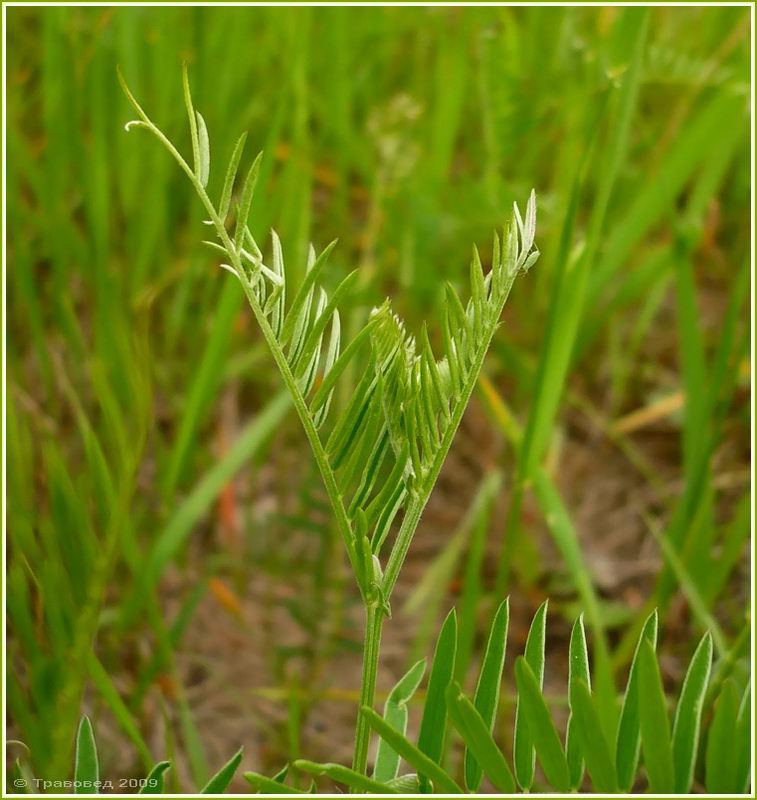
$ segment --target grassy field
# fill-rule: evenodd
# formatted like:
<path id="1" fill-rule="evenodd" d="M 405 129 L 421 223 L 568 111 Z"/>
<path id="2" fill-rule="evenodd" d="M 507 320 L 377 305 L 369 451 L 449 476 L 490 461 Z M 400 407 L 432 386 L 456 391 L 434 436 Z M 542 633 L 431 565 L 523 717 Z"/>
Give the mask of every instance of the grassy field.
<path id="1" fill-rule="evenodd" d="M 180 67 L 187 62 L 195 101 L 210 130 L 212 164 L 226 163 L 241 131 L 248 130 L 248 152 L 264 151 L 251 217 L 254 236 L 270 251 L 270 227 L 279 232 L 294 283 L 303 279 L 308 248 L 339 239 L 324 276 L 331 290 L 356 266 L 359 275 L 341 314 L 344 331 L 353 333 L 386 295 L 416 333 L 427 318 L 435 338 L 445 280 L 466 293 L 471 244 L 488 255 L 493 233 L 536 188 L 540 261 L 517 285 L 401 580 L 378 677 L 383 693 L 431 646 L 446 611 L 457 604 L 463 662 L 479 661 L 492 610 L 509 594 L 513 645 L 521 648 L 537 605 L 550 596 L 547 694 L 563 708 L 570 622 L 583 611 L 600 688 L 610 694 L 622 687 L 642 624 L 656 606 L 666 636 L 660 643 L 664 686 L 675 692 L 702 633 L 712 631 L 716 674 L 732 676 L 740 692 L 749 680 L 750 587 L 749 12 L 744 8 L 656 8 L 645 14 L 619 8 L 7 8 L 7 573 L 9 735 L 38 776 L 68 776 L 78 718 L 87 710 L 98 732 L 103 770 L 113 777 L 143 775 L 156 759 L 171 758 L 168 786 L 187 792 L 200 785 L 241 745 L 244 768 L 271 773 L 298 756 L 348 760 L 360 674 L 361 607 L 315 466 L 239 284 L 220 269 L 218 255 L 204 247 L 203 210 L 176 165 L 141 131 L 123 131 L 133 114 L 117 82 L 117 65 L 149 114 L 185 153 L 190 151 Z M 225 175 L 211 167 L 209 190 L 218 196 Z M 512 693 L 504 689 L 499 715 L 512 719 Z"/>

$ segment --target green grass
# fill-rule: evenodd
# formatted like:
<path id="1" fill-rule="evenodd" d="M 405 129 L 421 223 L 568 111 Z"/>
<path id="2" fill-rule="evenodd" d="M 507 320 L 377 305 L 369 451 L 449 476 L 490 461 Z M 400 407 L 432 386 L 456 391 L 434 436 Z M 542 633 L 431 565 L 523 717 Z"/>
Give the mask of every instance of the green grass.
<path id="1" fill-rule="evenodd" d="M 467 299 L 471 241 L 489 270 L 491 238 L 534 185 L 538 196 L 540 261 L 512 297 L 473 402 L 489 410 L 490 438 L 506 442 L 496 463 L 482 465 L 483 481 L 466 523 L 436 531 L 437 552 L 406 610 L 393 603 L 394 616 L 409 621 L 415 641 L 404 667 L 425 656 L 452 601 L 446 587 L 460 579 L 458 681 L 464 693 L 486 646 L 487 620 L 501 599 L 549 595 L 553 626 L 584 611 L 597 712 L 609 754 L 628 669 L 647 613 L 686 610 L 682 625 L 657 647 L 683 667 L 706 626 L 714 635 L 713 686 L 735 681 L 716 727 L 731 732 L 749 673 L 743 563 L 749 535 L 748 431 L 749 295 L 748 9 L 493 8 L 441 9 L 59 8 L 7 8 L 8 367 L 7 372 L 9 731 L 31 748 L 30 765 L 40 776 L 71 777 L 76 729 L 83 712 L 121 736 L 136 777 L 174 749 L 190 764 L 191 788 L 205 784 L 211 775 L 214 732 L 197 722 L 178 662 L 209 578 L 220 574 L 241 597 L 250 580 L 296 580 L 298 600 L 288 606 L 304 644 L 295 654 L 265 632 L 266 664 L 288 698 L 311 684 L 287 725 L 262 727 L 277 763 L 309 756 L 308 719 L 334 657 L 350 658 L 357 634 L 347 623 L 360 598 L 348 580 L 337 528 L 326 520 L 319 484 L 237 282 L 219 270 L 217 253 L 195 246 L 209 232 L 184 177 L 149 137 L 122 131 L 131 114 L 115 77 L 119 64 L 134 93 L 184 154 L 194 152 L 179 78 L 182 61 L 189 63 L 194 100 L 210 132 L 210 196 L 219 199 L 237 135 L 247 128 L 246 153 L 264 153 L 249 216 L 251 233 L 261 243 L 277 228 L 295 287 L 304 279 L 309 241 L 320 251 L 339 238 L 321 278 L 331 296 L 352 268 L 359 272 L 342 315 L 342 341 L 351 341 L 377 300 L 387 295 L 422 343 L 421 320 L 438 317 L 446 280 Z M 638 523 L 662 566 L 657 585 L 643 584 L 634 614 L 616 630 L 611 593 L 597 588 L 580 501 L 594 492 L 570 474 L 571 450 L 586 424 L 655 498 Z M 297 508 L 280 475 L 272 487 L 274 512 L 261 517 L 241 509 L 242 559 L 221 545 L 224 497 L 239 474 L 259 493 L 296 447 Z M 684 409 L 643 428 L 615 434 L 615 421 L 680 391 Z M 176 687 L 168 708 L 165 751 L 150 753 L 160 677 Z M 470 708 L 456 700 L 468 732 L 500 781 L 508 780 Z M 184 581 L 169 614 L 164 593 L 166 576 L 194 574 L 200 541 L 199 586 Z M 708 781 L 725 787 L 714 737 Z M 223 441 L 230 397 L 240 414 L 230 441 Z M 347 407 L 350 389 L 337 386 L 331 414 Z M 593 781 L 608 771 L 601 755 L 585 765 Z M 710 726 L 718 691 L 704 698 L 703 726 Z M 708 786 L 707 758 L 698 759 L 695 785 Z M 443 351 L 441 326 L 430 324 L 429 345 Z M 241 769 L 268 770 L 248 749 Z M 591 720 L 592 707 L 578 688 L 579 713 Z M 502 694 L 498 715 L 513 715 L 512 699 Z M 543 536 L 554 542 L 558 559 L 544 557 Z M 265 612 L 273 619 L 281 601 L 270 593 Z M 165 785 L 180 790 L 182 778 L 171 769 Z M 356 366 L 343 376 L 346 388 L 362 376 Z M 491 719 L 470 695 L 486 731 Z M 649 443 L 664 440 L 664 458 Z M 99 745 L 104 769 L 113 760 Z"/>

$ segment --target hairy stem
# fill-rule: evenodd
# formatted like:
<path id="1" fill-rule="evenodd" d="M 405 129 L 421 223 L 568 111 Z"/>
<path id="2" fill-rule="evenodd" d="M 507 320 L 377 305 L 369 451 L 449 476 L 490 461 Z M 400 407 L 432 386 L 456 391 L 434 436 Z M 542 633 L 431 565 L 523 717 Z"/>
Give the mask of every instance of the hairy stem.
<path id="1" fill-rule="evenodd" d="M 367 721 L 359 710 L 363 706 L 373 707 L 375 693 L 384 611 L 380 608 L 367 606 L 365 626 L 361 685 L 353 757 L 353 769 L 362 774 L 366 774 L 368 751 L 370 740 L 370 728 Z"/>

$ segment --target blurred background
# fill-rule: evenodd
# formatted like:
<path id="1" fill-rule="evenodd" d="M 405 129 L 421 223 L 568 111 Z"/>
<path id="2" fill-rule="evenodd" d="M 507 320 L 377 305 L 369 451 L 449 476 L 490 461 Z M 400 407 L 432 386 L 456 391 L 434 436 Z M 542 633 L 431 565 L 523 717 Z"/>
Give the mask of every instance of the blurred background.
<path id="1" fill-rule="evenodd" d="M 362 611 L 310 452 L 237 282 L 220 270 L 190 184 L 157 142 L 142 131 L 123 132 L 132 114 L 116 80 L 116 64 L 152 119 L 187 153 L 189 138 L 181 91 L 181 63 L 188 63 L 195 104 L 207 120 L 211 143 L 211 195 L 217 196 L 236 137 L 249 129 L 248 153 L 265 151 L 252 218 L 260 242 L 276 227 L 294 278 L 303 273 L 307 246 L 340 238 L 326 278 L 332 286 L 357 265 L 361 278 L 344 316 L 353 330 L 387 294 L 413 331 L 436 316 L 444 279 L 465 288 L 472 243 L 489 259 L 493 230 L 536 188 L 540 261 L 514 288 L 479 384 L 401 575 L 381 659 L 378 701 L 415 658 L 430 652 L 441 618 L 455 604 L 464 621 L 466 659 L 475 664 L 496 600 L 511 595 L 509 664 L 522 649 L 530 619 L 542 599 L 549 597 L 546 689 L 557 710 L 565 705 L 568 635 L 575 616 L 585 611 L 592 643 L 607 649 L 620 691 L 642 620 L 654 606 L 660 607 L 663 678 L 673 692 L 705 627 L 715 631 L 716 657 L 742 684 L 748 679 L 750 593 L 749 12 L 747 8 L 404 8 L 7 8 L 7 493 L 8 737 L 24 741 L 39 777 L 67 777 L 78 716 L 92 715 L 105 777 L 143 776 L 155 759 L 173 759 L 168 788 L 190 792 L 244 744 L 243 768 L 272 774 L 293 757 L 349 762 L 360 673 Z M 506 745 L 512 730 L 512 675 L 506 677 L 498 736 Z"/>

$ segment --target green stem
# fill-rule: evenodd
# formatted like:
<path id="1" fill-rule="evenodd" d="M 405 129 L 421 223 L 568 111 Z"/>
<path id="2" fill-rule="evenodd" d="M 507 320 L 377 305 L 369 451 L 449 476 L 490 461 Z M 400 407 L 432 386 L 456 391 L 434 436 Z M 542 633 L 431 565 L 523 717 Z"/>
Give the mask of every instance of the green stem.
<path id="1" fill-rule="evenodd" d="M 364 706 L 373 707 L 375 694 L 379 654 L 384 613 L 381 608 L 367 606 L 366 611 L 366 616 L 361 685 L 358 709 Z M 353 769 L 361 774 L 366 774 L 368 751 L 370 740 L 370 728 L 364 716 L 358 710 L 353 761 Z"/>

